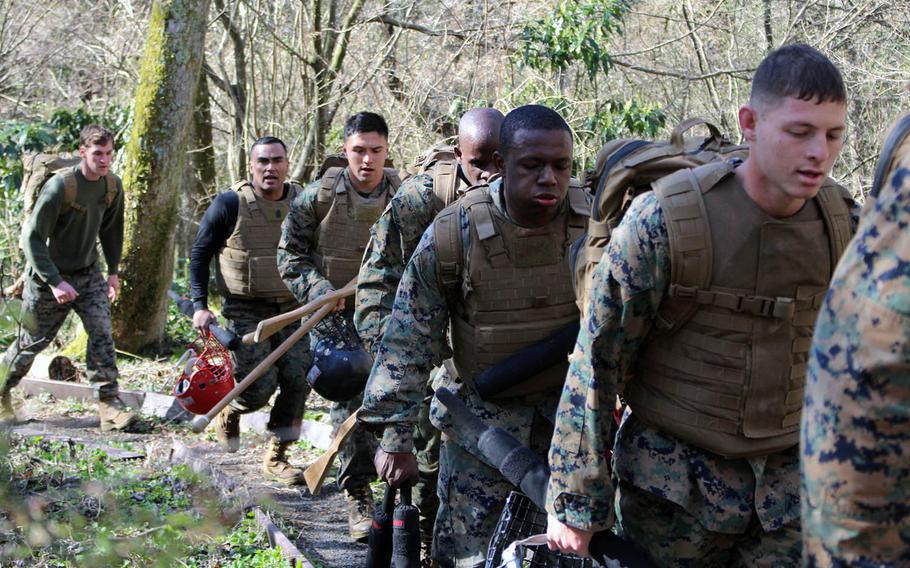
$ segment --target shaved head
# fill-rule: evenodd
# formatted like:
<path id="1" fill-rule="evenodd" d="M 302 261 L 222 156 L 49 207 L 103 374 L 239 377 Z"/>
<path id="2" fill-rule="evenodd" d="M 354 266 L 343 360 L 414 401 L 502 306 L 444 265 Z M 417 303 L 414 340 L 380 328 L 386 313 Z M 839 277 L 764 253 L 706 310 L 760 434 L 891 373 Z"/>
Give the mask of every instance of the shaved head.
<path id="1" fill-rule="evenodd" d="M 498 173 L 498 168 L 493 159 L 493 154 L 499 146 L 500 127 L 504 119 L 503 114 L 498 110 L 491 108 L 475 108 L 466 112 L 462 117 L 459 123 L 458 134 L 458 143 L 455 148 L 455 152 L 464 175 L 471 184 L 475 184 L 488 181 L 494 174 Z"/>
<path id="2" fill-rule="evenodd" d="M 475 108 L 467 111 L 460 120 L 458 128 L 458 141 L 460 146 L 465 144 L 468 139 L 472 139 L 476 142 L 486 142 L 492 140 L 498 140 L 500 127 L 504 118 L 503 114 L 499 110 L 492 108 Z"/>

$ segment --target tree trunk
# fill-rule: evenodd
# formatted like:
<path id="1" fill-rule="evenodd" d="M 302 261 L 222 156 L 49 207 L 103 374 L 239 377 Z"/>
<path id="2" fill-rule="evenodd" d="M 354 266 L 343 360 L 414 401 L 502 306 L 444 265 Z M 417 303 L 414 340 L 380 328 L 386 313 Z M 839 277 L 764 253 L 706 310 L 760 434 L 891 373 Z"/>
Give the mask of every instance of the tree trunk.
<path id="1" fill-rule="evenodd" d="M 194 97 L 202 62 L 209 0 L 160 0 L 153 2 L 134 104 L 134 117 L 130 140 L 125 150 L 126 158 L 123 178 L 126 201 L 126 229 L 121 277 L 122 286 L 121 295 L 114 307 L 114 336 L 119 347 L 128 351 L 136 351 L 160 341 L 164 332 L 166 292 L 171 282 L 174 260 L 174 238 L 180 194 L 186 191 L 184 172 L 188 163 L 188 125 L 193 121 Z"/>

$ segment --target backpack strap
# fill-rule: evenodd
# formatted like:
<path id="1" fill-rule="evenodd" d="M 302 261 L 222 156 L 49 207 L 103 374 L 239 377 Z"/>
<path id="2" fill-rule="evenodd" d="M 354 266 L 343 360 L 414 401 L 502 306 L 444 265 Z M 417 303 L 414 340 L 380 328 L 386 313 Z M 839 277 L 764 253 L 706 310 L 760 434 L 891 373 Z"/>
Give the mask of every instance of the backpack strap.
<path id="1" fill-rule="evenodd" d="M 848 201 L 852 201 L 852 197 L 846 188 L 829 179 L 821 186 L 817 199 L 825 225 L 829 235 L 829 244 L 831 252 L 831 263 L 832 273 L 839 259 L 845 250 L 852 237 L 850 211 L 847 205 Z"/>
<path id="2" fill-rule="evenodd" d="M 734 165 L 724 162 L 719 162 L 692 169 L 679 170 L 654 182 L 652 186 L 661 208 L 668 234 L 670 253 L 671 275 L 668 293 L 658 310 L 656 325 L 663 332 L 672 332 L 688 320 L 698 308 L 699 303 L 691 300 L 694 293 L 709 288 L 712 273 L 713 253 L 710 230 L 703 195 L 733 171 Z"/>
<path id="3" fill-rule="evenodd" d="M 325 218 L 338 192 L 342 194 L 346 192 L 345 184 L 340 183 L 341 175 L 345 168 L 343 167 L 330 167 L 321 178 L 316 201 L 316 210 L 317 220 L 321 223 Z"/>
<path id="4" fill-rule="evenodd" d="M 77 203 L 77 197 L 78 185 L 75 173 L 72 168 L 66 168 L 56 172 L 62 177 L 64 185 L 64 204 L 61 212 L 67 212 L 71 209 L 80 212 L 86 212 L 85 208 Z"/>
<path id="5" fill-rule="evenodd" d="M 457 200 L 458 174 L 459 169 L 457 161 L 441 160 L 434 163 L 432 167 L 433 188 L 437 210 L 440 210 Z"/>
<path id="6" fill-rule="evenodd" d="M 106 190 L 105 199 L 106 207 L 110 207 L 119 192 L 118 183 L 117 184 L 118 179 L 116 175 L 110 174 L 105 176 L 106 186 Z"/>

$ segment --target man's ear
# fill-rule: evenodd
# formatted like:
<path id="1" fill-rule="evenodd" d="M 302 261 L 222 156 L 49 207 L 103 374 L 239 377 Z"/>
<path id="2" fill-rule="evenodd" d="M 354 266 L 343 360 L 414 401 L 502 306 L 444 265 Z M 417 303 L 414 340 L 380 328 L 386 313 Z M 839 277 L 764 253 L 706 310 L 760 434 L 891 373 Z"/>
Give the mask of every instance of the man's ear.
<path id="1" fill-rule="evenodd" d="M 459 146 L 455 145 L 453 149 L 456 157 L 459 162 L 461 162 L 462 158 L 462 153 Z"/>
<path id="2" fill-rule="evenodd" d="M 745 140 L 752 142 L 755 140 L 756 134 L 757 124 L 760 118 L 757 108 L 751 105 L 744 105 L 739 109 L 738 116 L 739 125 L 743 136 Z"/>
<path id="3" fill-rule="evenodd" d="M 504 157 L 500 151 L 496 150 L 493 155 L 493 159 L 496 166 L 499 172 L 504 172 L 504 164 L 505 160 Z"/>

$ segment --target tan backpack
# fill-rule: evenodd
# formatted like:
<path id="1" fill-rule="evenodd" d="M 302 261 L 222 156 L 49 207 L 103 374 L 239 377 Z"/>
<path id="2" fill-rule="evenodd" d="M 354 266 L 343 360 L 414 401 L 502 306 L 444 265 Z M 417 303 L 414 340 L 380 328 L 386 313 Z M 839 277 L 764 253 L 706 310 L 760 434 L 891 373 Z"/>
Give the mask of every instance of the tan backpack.
<path id="1" fill-rule="evenodd" d="M 77 190 L 77 180 L 72 168 L 80 163 L 81 159 L 77 153 L 40 153 L 23 155 L 23 175 L 21 190 L 25 200 L 25 213 L 30 213 L 33 209 L 39 194 L 46 183 L 56 174 L 62 175 L 64 183 L 64 206 L 62 212 L 65 213 L 71 209 L 80 211 L 85 209 L 76 202 Z M 110 206 L 119 191 L 115 175 L 106 175 L 107 190 L 105 198 L 106 205 Z"/>
<path id="2" fill-rule="evenodd" d="M 573 275 L 578 303 L 582 311 L 590 292 L 589 281 L 609 242 L 612 230 L 619 224 L 632 201 L 636 196 L 651 190 L 651 183 L 678 170 L 697 167 L 711 162 L 742 161 L 748 156 L 748 147 L 731 143 L 716 126 L 700 118 L 692 118 L 682 122 L 674 128 L 668 142 L 659 142 L 637 139 L 619 139 L 608 142 L 597 154 L 594 169 L 585 172 L 584 184 L 594 196 L 592 211 L 586 234 L 572 246 Z M 698 125 L 704 125 L 710 134 L 706 137 L 686 136 L 686 132 Z"/>
<path id="3" fill-rule="evenodd" d="M 454 146 L 441 144 L 435 146 L 427 152 L 417 157 L 413 165 L 407 168 L 408 172 L 401 179 L 406 179 L 412 175 L 417 175 L 426 173 L 432 176 L 434 192 L 438 199 L 439 210 L 456 200 L 459 186 L 459 166 Z"/>

